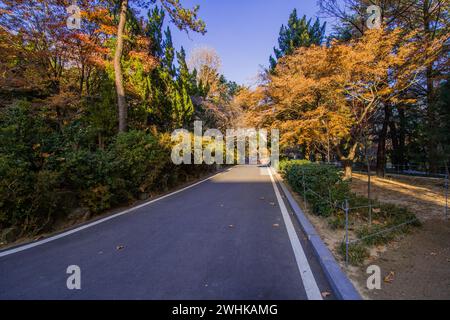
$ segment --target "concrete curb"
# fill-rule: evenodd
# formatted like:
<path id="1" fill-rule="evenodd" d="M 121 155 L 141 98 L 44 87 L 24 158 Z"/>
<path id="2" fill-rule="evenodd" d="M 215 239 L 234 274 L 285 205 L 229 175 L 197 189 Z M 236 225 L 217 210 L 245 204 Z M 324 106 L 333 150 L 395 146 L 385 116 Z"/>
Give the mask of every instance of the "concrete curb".
<path id="1" fill-rule="evenodd" d="M 294 198 L 283 182 L 277 179 L 281 187 L 303 230 L 306 234 L 312 246 L 314 253 L 320 264 L 334 292 L 339 300 L 363 300 L 359 294 L 344 272 L 343 272 L 330 251 L 323 242 L 315 229 L 303 212 Z"/>

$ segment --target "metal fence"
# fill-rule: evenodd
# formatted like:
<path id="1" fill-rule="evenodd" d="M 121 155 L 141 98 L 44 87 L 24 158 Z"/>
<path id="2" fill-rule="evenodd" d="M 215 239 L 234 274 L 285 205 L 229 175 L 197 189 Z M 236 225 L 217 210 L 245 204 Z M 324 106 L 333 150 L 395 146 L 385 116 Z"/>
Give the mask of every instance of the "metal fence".
<path id="1" fill-rule="evenodd" d="M 349 206 L 349 199 L 345 199 L 342 203 L 338 203 L 331 198 L 331 196 L 327 199 L 310 188 L 307 183 L 305 177 L 305 171 L 302 169 L 302 180 L 304 209 L 307 210 L 307 195 L 310 194 L 319 199 L 324 203 L 335 209 L 340 210 L 344 213 L 345 217 L 345 264 L 348 268 L 349 262 L 349 249 L 350 245 L 356 244 L 381 235 L 388 234 L 410 225 L 419 222 L 418 217 L 394 226 L 390 226 L 363 237 L 356 239 L 350 239 L 349 230 L 350 220 L 352 212 L 357 210 L 368 209 L 368 226 L 372 226 L 373 223 L 372 214 L 376 206 L 370 195 L 371 185 L 371 178 L 368 179 L 368 201 L 367 205 L 352 207 Z M 448 172 L 444 177 L 444 190 L 446 202 L 444 215 L 446 219 L 449 219 L 448 201 L 449 187 L 449 177 Z M 366 172 L 370 176 L 367 169 Z"/>
<path id="2" fill-rule="evenodd" d="M 423 178 L 434 178 L 443 180 L 443 187 L 442 191 L 445 197 L 444 216 L 448 221 L 449 217 L 449 207 L 448 203 L 449 189 L 449 169 L 447 163 L 444 163 L 437 167 L 436 170 L 431 171 L 428 164 L 424 163 L 422 164 L 414 164 L 396 165 L 388 164 L 385 168 L 385 174 L 388 176 L 399 176 Z M 373 172 L 374 165 L 360 162 L 355 162 L 352 168 L 353 172 L 368 175 L 368 193 L 367 197 L 371 199 L 372 182 L 371 177 L 375 176 Z M 338 162 L 327 163 L 321 162 L 323 164 L 333 165 L 339 168 L 343 168 L 342 163 Z"/>
<path id="3" fill-rule="evenodd" d="M 428 163 L 410 163 L 401 165 L 391 164 L 387 164 L 384 168 L 385 174 L 390 175 L 401 175 L 419 177 L 441 178 L 444 179 L 448 174 L 448 168 L 444 163 L 438 166 L 432 170 Z M 356 172 L 368 172 L 368 167 L 367 163 L 359 162 L 355 162 L 353 165 L 353 170 Z M 376 165 L 370 162 L 371 171 L 376 171 Z M 340 167 L 343 165 L 339 162 L 334 162 L 333 165 Z"/>

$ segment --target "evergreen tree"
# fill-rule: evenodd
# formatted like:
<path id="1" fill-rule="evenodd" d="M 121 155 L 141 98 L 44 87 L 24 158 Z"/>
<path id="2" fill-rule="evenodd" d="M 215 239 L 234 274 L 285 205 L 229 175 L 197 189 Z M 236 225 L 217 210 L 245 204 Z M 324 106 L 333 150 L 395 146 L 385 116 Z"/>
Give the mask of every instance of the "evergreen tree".
<path id="1" fill-rule="evenodd" d="M 177 52 L 177 56 L 178 70 L 177 74 L 178 80 L 180 87 L 184 86 L 189 94 L 193 95 L 197 93 L 196 86 L 196 78 L 197 78 L 195 68 L 193 72 L 190 71 L 186 61 L 186 54 L 185 50 L 182 46 L 180 52 Z"/>
<path id="2" fill-rule="evenodd" d="M 175 56 L 175 50 L 173 46 L 173 43 L 170 29 L 168 26 L 164 34 L 165 39 L 163 44 L 164 50 L 163 66 L 165 67 L 171 76 L 175 76 L 175 69 L 173 65 L 174 60 Z"/>
<path id="3" fill-rule="evenodd" d="M 289 18 L 287 26 L 283 25 L 280 30 L 278 42 L 279 48 L 274 48 L 274 52 L 275 56 L 270 56 L 270 66 L 271 70 L 274 70 L 278 60 L 284 56 L 292 54 L 294 50 L 300 47 L 308 47 L 312 45 L 318 45 L 322 44 L 325 38 L 325 33 L 326 23 L 321 24 L 320 20 L 317 18 L 314 24 L 311 25 L 311 19 L 307 20 L 306 14 L 302 18 L 298 18 L 297 11 L 295 8 Z"/>
<path id="4" fill-rule="evenodd" d="M 179 116 L 178 119 L 178 125 L 186 126 L 191 120 L 192 116 L 194 112 L 194 105 L 191 98 L 191 95 L 195 94 L 196 81 L 196 77 L 190 72 L 186 62 L 186 54 L 183 46 L 180 51 L 181 52 L 177 52 L 177 63 L 178 61 L 177 80 L 178 87 L 177 90 L 177 98 L 175 102 L 174 108 Z"/>
<path id="5" fill-rule="evenodd" d="M 436 105 L 437 112 L 439 125 L 436 132 L 437 138 L 436 140 L 440 141 L 440 145 L 443 150 L 439 150 L 443 153 L 443 160 L 447 165 L 450 165 L 449 160 L 450 162 L 450 76 L 445 83 L 441 87 L 439 91 L 438 97 L 438 101 Z"/>
<path id="6" fill-rule="evenodd" d="M 165 12 L 156 5 L 152 10 L 149 11 L 148 16 L 148 23 L 146 27 L 146 35 L 151 39 L 150 48 L 150 53 L 157 58 L 160 59 L 163 57 L 163 50 L 162 45 L 163 41 L 162 28 L 164 22 L 165 16 Z"/>

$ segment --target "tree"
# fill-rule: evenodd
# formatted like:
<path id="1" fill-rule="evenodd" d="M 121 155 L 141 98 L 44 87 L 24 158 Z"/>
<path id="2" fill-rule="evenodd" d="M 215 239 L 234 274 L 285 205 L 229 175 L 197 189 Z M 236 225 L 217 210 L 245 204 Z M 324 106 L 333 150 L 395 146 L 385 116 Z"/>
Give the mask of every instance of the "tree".
<path id="1" fill-rule="evenodd" d="M 206 47 L 201 47 L 195 49 L 191 52 L 188 64 L 191 70 L 196 70 L 198 82 L 207 89 L 209 95 L 217 95 L 218 93 L 219 72 L 221 67 L 221 61 L 220 57 L 217 52 L 214 48 Z"/>
<path id="2" fill-rule="evenodd" d="M 123 80 L 121 66 L 121 62 L 123 51 L 123 44 L 126 21 L 129 10 L 129 5 L 128 0 L 120 0 L 120 6 L 119 21 L 117 33 L 117 38 L 114 63 L 116 88 L 118 98 L 119 120 L 119 132 L 123 132 L 126 131 L 127 125 L 127 106 L 125 98 L 125 92 L 123 84 Z M 179 0 L 159 0 L 161 5 L 171 18 L 173 23 L 181 30 L 192 30 L 197 32 L 206 33 L 204 22 L 197 18 L 198 6 L 190 10 L 183 8 Z M 145 6 L 156 2 L 156 0 L 151 0 L 147 1 L 141 0 L 136 0 L 136 6 Z"/>
<path id="3" fill-rule="evenodd" d="M 414 151 L 421 154 L 417 161 L 427 160 L 430 165 L 431 171 L 437 171 L 437 160 L 439 156 L 437 148 L 438 143 L 434 128 L 436 129 L 438 116 L 435 109 L 438 88 L 436 85 L 448 71 L 448 47 L 438 55 L 434 55 L 435 61 L 430 60 L 427 67 L 422 73 L 415 84 L 405 94 L 415 99 L 416 103 L 411 105 L 407 108 L 403 105 L 393 104 L 384 109 L 384 113 L 379 116 L 380 128 L 378 134 L 377 174 L 383 177 L 385 164 L 387 159 L 386 140 L 390 137 L 392 141 L 392 161 L 397 165 L 405 165 L 407 156 L 406 137 L 407 130 L 406 126 L 411 122 L 411 127 L 409 140 L 413 142 L 418 135 L 426 138 L 422 142 L 426 147 L 422 150 Z M 375 3 L 380 6 L 384 25 L 387 29 L 401 28 L 405 34 L 416 31 L 416 41 L 420 41 L 426 46 L 432 45 L 435 40 L 449 33 L 449 8 L 450 2 L 446 0 L 380 0 Z M 340 24 L 338 27 L 347 40 L 351 37 L 360 37 L 366 30 L 365 21 L 368 17 L 367 8 L 372 2 L 361 0 L 346 0 L 339 2 L 332 0 L 320 0 L 322 12 L 331 17 L 339 19 L 341 24 L 347 27 L 343 31 Z M 410 146 L 415 150 L 419 146 Z M 412 118 L 417 116 L 419 121 Z M 422 108 L 426 112 L 419 112 Z M 412 121 L 407 121 L 408 116 Z"/>
<path id="4" fill-rule="evenodd" d="M 359 147 L 370 125 L 370 120 L 379 109 L 388 103 L 397 103 L 402 100 L 402 93 L 416 82 L 418 76 L 434 52 L 439 52 L 442 42 L 436 42 L 431 50 L 414 41 L 414 32 L 405 38 L 401 30 L 387 31 L 382 29 L 368 31 L 359 39 L 352 40 L 348 43 L 334 43 L 329 47 L 321 47 L 299 48 L 295 53 L 280 60 L 274 73 L 269 80 L 266 102 L 263 106 L 255 106 L 252 111 L 255 118 L 262 119 L 263 124 L 282 129 L 284 143 L 291 143 L 305 144 L 308 151 L 325 149 L 328 144 L 332 145 L 344 166 L 347 179 L 351 177 L 351 168 Z"/>
<path id="5" fill-rule="evenodd" d="M 114 63 L 115 81 L 117 96 L 119 116 L 118 115 L 119 123 L 119 132 L 125 132 L 127 128 L 127 107 L 125 95 L 125 91 L 123 81 L 123 77 L 122 73 L 121 62 L 123 51 L 123 44 L 124 40 L 123 37 L 126 21 L 128 6 L 128 0 L 121 0 L 119 22 L 117 34 L 117 42 L 115 50 Z"/>
<path id="6" fill-rule="evenodd" d="M 278 42 L 279 48 L 274 48 L 275 57 L 271 56 L 270 59 L 270 66 L 271 70 L 274 70 L 279 59 L 286 55 L 292 54 L 298 47 L 308 47 L 312 45 L 322 45 L 325 35 L 326 23 L 321 24 L 319 19 L 316 19 L 315 23 L 311 25 L 311 19 L 307 20 L 306 14 L 302 18 L 298 18 L 296 9 L 294 9 L 289 18 L 287 26 L 282 25 L 280 30 Z"/>

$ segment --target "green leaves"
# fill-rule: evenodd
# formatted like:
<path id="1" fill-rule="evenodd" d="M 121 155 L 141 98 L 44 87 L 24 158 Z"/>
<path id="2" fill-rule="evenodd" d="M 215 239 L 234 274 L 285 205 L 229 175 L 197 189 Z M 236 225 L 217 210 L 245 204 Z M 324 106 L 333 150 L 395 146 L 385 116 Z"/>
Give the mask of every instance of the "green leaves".
<path id="1" fill-rule="evenodd" d="M 289 18 L 287 26 L 282 26 L 280 30 L 278 42 L 279 48 L 274 48 L 275 57 L 271 56 L 270 59 L 270 66 L 272 71 L 274 71 L 278 60 L 284 56 L 292 54 L 298 47 L 308 47 L 312 45 L 321 45 L 325 38 L 325 33 L 326 23 L 321 24 L 319 19 L 316 19 L 315 23 L 311 25 L 311 19 L 307 20 L 306 14 L 302 18 L 298 18 L 296 9 L 294 9 Z"/>

